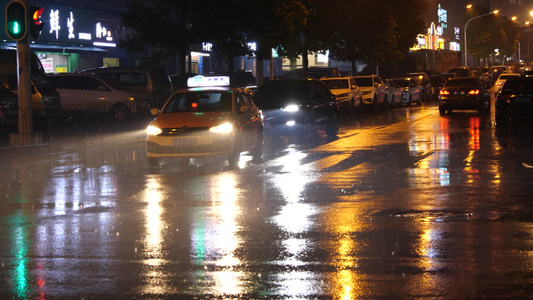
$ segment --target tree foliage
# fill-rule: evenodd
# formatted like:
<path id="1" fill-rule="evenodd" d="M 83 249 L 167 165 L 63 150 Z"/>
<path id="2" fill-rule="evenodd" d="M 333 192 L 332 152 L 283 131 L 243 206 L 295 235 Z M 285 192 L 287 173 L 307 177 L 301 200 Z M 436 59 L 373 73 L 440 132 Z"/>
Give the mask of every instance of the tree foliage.
<path id="1" fill-rule="evenodd" d="M 184 74 L 185 66 L 185 57 L 187 49 L 196 40 L 192 31 L 188 26 L 190 22 L 190 4 L 191 0 L 132 0 L 128 5 L 128 11 L 121 16 L 122 24 L 131 29 L 133 33 L 125 40 L 121 41 L 120 47 L 124 47 L 129 51 L 143 53 L 147 47 L 153 47 L 154 50 L 152 56 L 146 61 L 154 63 L 166 57 L 171 53 L 175 52 L 179 53 L 180 59 L 180 72 Z"/>
<path id="2" fill-rule="evenodd" d="M 487 58 L 495 54 L 495 50 L 499 49 L 501 55 L 511 56 L 516 52 L 518 40 L 520 35 L 520 26 L 512 20 L 505 17 L 494 14 L 489 14 L 490 11 L 484 6 L 475 6 L 465 14 L 464 24 L 469 22 L 466 30 L 467 50 L 468 54 L 477 55 L 484 58 Z M 475 19 L 478 16 L 484 16 L 479 18 Z"/>
<path id="3" fill-rule="evenodd" d="M 129 11 L 122 15 L 122 22 L 135 33 L 120 44 L 130 51 L 141 52 L 148 47 L 154 49 L 151 60 L 155 61 L 175 52 L 180 53 L 180 71 L 184 71 L 186 52 L 192 43 L 208 41 L 212 43 L 214 52 L 222 54 L 228 62 L 235 56 L 251 55 L 247 42 L 254 42 L 258 45 L 255 54 L 260 59 L 270 58 L 271 49 L 276 49 L 280 55 L 289 58 L 303 57 L 305 66 L 308 53 L 330 50 L 330 55 L 339 60 L 355 62 L 357 60 L 373 64 L 401 59 L 403 55 L 412 44 L 417 34 L 424 31 L 424 24 L 421 20 L 422 11 L 427 7 L 427 0 L 383 0 L 379 1 L 359 0 L 233 0 L 229 1 L 209 0 L 132 0 L 129 4 Z"/>

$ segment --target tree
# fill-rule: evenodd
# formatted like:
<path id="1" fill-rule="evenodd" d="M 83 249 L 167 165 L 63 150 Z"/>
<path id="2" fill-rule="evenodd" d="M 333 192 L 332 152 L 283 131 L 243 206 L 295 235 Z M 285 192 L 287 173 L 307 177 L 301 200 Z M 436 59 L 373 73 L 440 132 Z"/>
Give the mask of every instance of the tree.
<path id="1" fill-rule="evenodd" d="M 196 0 L 192 2 L 191 27 L 201 41 L 208 41 L 212 43 L 214 52 L 221 55 L 228 66 L 230 76 L 232 76 L 234 71 L 233 58 L 246 55 L 251 56 L 252 52 L 248 45 L 248 39 L 246 33 L 250 21 L 247 10 L 247 0 L 241 0 L 223 1 L 215 0 Z"/>
<path id="2" fill-rule="evenodd" d="M 467 11 L 464 21 L 465 24 L 471 20 L 466 30 L 466 37 L 468 54 L 476 55 L 480 57 L 486 58 L 494 54 L 494 50 L 507 42 L 507 38 L 505 34 L 502 30 L 501 23 L 498 23 L 499 18 L 494 14 L 489 15 L 490 11 L 484 6 L 474 6 L 469 10 Z M 472 19 L 478 16 L 484 16 L 480 18 L 472 20 Z"/>
<path id="3" fill-rule="evenodd" d="M 335 0 L 331 5 L 337 9 L 331 14 L 338 16 L 338 22 L 330 41 L 331 54 L 335 59 L 352 62 L 352 70 L 355 74 L 355 61 L 359 60 L 376 66 L 384 62 L 394 62 L 402 59 L 414 42 L 417 34 L 424 32 L 425 25 L 421 18 L 422 13 L 427 7 L 427 0 L 412 0 L 398 1 L 390 0 L 376 1 L 354 0 Z"/>
<path id="4" fill-rule="evenodd" d="M 299 0 L 248 0 L 248 14 L 252 15 L 253 19 L 249 24 L 247 33 L 249 40 L 254 41 L 257 46 L 255 54 L 257 59 L 256 62 L 256 69 L 258 76 L 258 85 L 262 85 L 262 78 L 263 70 L 262 61 L 268 59 L 272 59 L 272 49 L 277 49 L 279 56 L 295 57 L 298 55 L 294 49 L 297 47 L 291 47 L 297 34 L 296 29 L 306 25 L 308 12 Z"/>
<path id="5" fill-rule="evenodd" d="M 121 42 L 120 46 L 125 48 L 130 52 L 135 52 L 144 53 L 147 46 L 153 47 L 154 51 L 152 56 L 146 58 L 144 63 L 151 64 L 156 63 L 173 53 L 177 52 L 179 57 L 180 74 L 185 74 L 185 68 L 186 56 L 190 45 L 196 41 L 192 30 L 188 27 L 190 15 L 190 4 L 191 0 L 132 0 L 128 5 L 129 11 L 121 15 L 121 20 L 123 25 L 131 29 L 133 33 L 125 40 Z"/>

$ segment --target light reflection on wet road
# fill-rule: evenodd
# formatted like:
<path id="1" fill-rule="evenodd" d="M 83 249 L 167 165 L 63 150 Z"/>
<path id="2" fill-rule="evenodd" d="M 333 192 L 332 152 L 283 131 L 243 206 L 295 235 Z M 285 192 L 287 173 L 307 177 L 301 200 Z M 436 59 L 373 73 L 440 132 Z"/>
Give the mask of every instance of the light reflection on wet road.
<path id="1" fill-rule="evenodd" d="M 57 136 L 50 146 L 0 149 L 3 160 L 0 170 L 0 299 L 60 299 L 201 298 L 280 299 L 435 298 L 454 299 L 477 298 L 530 298 L 533 292 L 532 269 L 532 170 L 523 167 L 522 162 L 533 160 L 530 134 L 516 129 L 497 130 L 491 126 L 489 117 L 467 111 L 440 118 L 434 105 L 400 108 L 377 115 L 366 115 L 356 120 L 345 119 L 338 140 L 327 143 L 322 136 L 312 145 L 296 145 L 287 140 L 273 141 L 267 146 L 263 162 L 252 162 L 247 154 L 242 156 L 242 168 L 232 171 L 225 161 L 217 158 L 192 160 L 188 167 L 177 161 L 165 161 L 161 170 L 149 169 L 144 155 L 142 130 Z"/>

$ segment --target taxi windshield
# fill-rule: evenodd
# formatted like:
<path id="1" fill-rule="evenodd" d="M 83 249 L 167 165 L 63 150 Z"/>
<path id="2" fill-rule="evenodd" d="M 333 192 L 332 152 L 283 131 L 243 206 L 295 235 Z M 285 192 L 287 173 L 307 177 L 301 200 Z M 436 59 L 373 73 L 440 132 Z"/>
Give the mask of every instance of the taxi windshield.
<path id="1" fill-rule="evenodd" d="M 222 111 L 232 111 L 232 94 L 228 92 L 207 92 L 203 91 L 199 92 L 177 93 L 173 95 L 164 109 L 162 113 L 185 112 L 199 112 Z"/>

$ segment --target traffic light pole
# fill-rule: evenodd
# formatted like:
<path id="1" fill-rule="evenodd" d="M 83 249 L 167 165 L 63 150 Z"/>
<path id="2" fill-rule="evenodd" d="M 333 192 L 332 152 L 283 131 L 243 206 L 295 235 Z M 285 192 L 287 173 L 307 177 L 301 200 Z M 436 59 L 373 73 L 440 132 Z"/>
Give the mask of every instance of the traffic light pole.
<path id="1" fill-rule="evenodd" d="M 26 37 L 17 42 L 17 62 L 18 96 L 18 107 L 19 105 L 18 124 L 19 133 L 26 141 L 29 135 L 33 135 L 31 92 L 30 48 L 29 47 L 29 35 L 26 35 Z"/>

